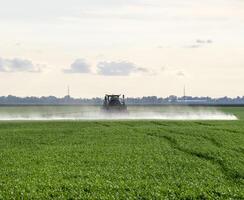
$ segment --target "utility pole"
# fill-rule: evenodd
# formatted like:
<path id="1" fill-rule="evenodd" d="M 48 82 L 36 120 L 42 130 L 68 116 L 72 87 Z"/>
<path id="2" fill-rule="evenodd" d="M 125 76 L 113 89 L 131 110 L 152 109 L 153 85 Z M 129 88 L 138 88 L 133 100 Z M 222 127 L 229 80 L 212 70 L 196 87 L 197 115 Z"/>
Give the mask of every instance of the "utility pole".
<path id="1" fill-rule="evenodd" d="M 185 103 L 186 101 L 186 88 L 184 84 L 183 95 L 183 99 Z"/>
<path id="2" fill-rule="evenodd" d="M 68 98 L 70 98 L 70 89 L 69 84 L 67 90 L 68 94 Z"/>

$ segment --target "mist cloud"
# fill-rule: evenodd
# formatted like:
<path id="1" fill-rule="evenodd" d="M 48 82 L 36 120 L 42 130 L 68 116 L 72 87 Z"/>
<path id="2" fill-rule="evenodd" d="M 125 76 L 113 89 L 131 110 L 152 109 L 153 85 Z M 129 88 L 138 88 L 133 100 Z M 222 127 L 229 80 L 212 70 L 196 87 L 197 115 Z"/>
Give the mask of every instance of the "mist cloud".
<path id="1" fill-rule="evenodd" d="M 32 61 L 26 59 L 18 58 L 9 59 L 1 58 L 0 56 L 0 72 L 40 72 L 41 70 L 41 65 L 37 64 L 33 64 Z"/>

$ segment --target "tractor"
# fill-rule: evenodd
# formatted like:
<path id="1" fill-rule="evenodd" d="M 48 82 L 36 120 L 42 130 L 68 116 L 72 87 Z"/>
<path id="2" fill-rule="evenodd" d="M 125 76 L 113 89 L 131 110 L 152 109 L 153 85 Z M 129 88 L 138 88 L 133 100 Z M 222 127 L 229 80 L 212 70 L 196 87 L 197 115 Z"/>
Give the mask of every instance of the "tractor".
<path id="1" fill-rule="evenodd" d="M 125 98 L 124 94 L 121 99 L 120 96 L 122 95 L 110 95 L 106 94 L 104 98 L 103 106 L 103 110 L 109 112 L 127 112 L 127 106 L 125 104 Z"/>

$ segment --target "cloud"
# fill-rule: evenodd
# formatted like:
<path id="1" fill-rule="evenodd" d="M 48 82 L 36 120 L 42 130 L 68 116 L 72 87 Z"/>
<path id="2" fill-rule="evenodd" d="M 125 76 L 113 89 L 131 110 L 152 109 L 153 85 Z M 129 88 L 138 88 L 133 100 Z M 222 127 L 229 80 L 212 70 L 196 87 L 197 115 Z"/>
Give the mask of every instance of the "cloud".
<path id="1" fill-rule="evenodd" d="M 18 58 L 8 59 L 0 58 L 0 72 L 41 72 L 41 67 L 43 67 L 43 65 L 35 64 L 32 63 L 32 61 L 25 59 Z"/>
<path id="2" fill-rule="evenodd" d="M 20 42 L 16 42 L 15 45 L 16 46 L 21 46 L 21 43 Z"/>
<path id="3" fill-rule="evenodd" d="M 196 43 L 201 44 L 209 44 L 213 43 L 213 41 L 209 39 L 208 40 L 204 40 L 198 39 L 197 38 Z"/>
<path id="4" fill-rule="evenodd" d="M 108 76 L 128 76 L 133 73 L 146 73 L 150 74 L 150 72 L 145 68 L 136 66 L 134 63 L 125 61 L 120 61 L 116 62 L 116 61 L 111 62 L 107 61 L 102 62 L 98 62 L 96 66 L 98 68 L 97 69 L 96 73 L 92 73 L 91 69 L 91 65 L 90 65 L 83 59 L 76 59 L 71 65 L 69 69 L 64 69 L 63 72 L 66 73 L 76 73 L 85 74 L 83 73 L 90 74 Z"/>
<path id="5" fill-rule="evenodd" d="M 157 48 L 160 49 L 167 49 L 172 47 L 168 45 L 167 45 L 158 45 Z"/>
<path id="6" fill-rule="evenodd" d="M 184 46 L 184 48 L 192 48 L 192 49 L 196 48 L 200 48 L 205 46 L 206 45 L 212 44 L 214 42 L 212 40 L 208 39 L 207 40 L 197 39 L 193 44 Z"/>
<path id="7" fill-rule="evenodd" d="M 182 71 L 179 71 L 175 74 L 178 76 L 184 77 L 185 75 L 186 74 Z"/>
<path id="8" fill-rule="evenodd" d="M 163 66 L 159 69 L 161 69 L 161 71 L 165 72 L 167 68 L 166 66 Z"/>
<path id="9" fill-rule="evenodd" d="M 174 67 L 166 65 L 167 66 L 164 66 L 160 68 L 161 72 L 165 74 L 165 75 L 174 76 L 185 77 L 187 74 L 183 71 L 185 70 L 181 70 L 181 68 L 178 68 L 178 69 Z"/>
<path id="10" fill-rule="evenodd" d="M 71 65 L 69 69 L 64 69 L 63 71 L 66 73 L 91 73 L 91 66 L 83 59 L 78 59 L 74 61 Z"/>
<path id="11" fill-rule="evenodd" d="M 192 49 L 196 48 L 200 48 L 201 46 L 202 45 L 194 44 L 192 45 L 188 45 L 184 47 L 187 48 L 192 48 Z"/>
<path id="12" fill-rule="evenodd" d="M 133 73 L 142 72 L 148 72 L 147 68 L 137 67 L 134 63 L 123 61 L 119 62 L 99 62 L 97 65 L 98 70 L 97 73 L 101 75 L 108 76 L 128 76 Z"/>
<path id="13" fill-rule="evenodd" d="M 136 69 L 138 72 L 143 72 L 147 73 L 148 71 L 148 69 L 140 67 Z"/>

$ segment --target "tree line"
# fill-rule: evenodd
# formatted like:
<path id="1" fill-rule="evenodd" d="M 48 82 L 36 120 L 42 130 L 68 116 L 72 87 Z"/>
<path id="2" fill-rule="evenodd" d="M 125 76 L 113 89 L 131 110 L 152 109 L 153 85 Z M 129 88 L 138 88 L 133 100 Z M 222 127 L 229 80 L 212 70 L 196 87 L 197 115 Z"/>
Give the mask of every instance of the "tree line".
<path id="1" fill-rule="evenodd" d="M 201 97 L 183 96 L 179 97 L 172 95 L 167 97 L 148 96 L 142 97 L 129 97 L 125 99 L 127 105 L 169 105 L 173 104 L 182 105 L 186 104 L 195 105 L 223 105 L 228 105 L 237 104 L 239 105 L 244 104 L 244 96 L 240 97 L 231 98 L 226 96 L 221 98 Z M 96 97 L 94 98 L 75 98 L 67 96 L 60 98 L 54 96 L 40 97 L 19 97 L 10 95 L 6 96 L 0 96 L 0 104 L 3 105 L 103 105 L 103 98 Z"/>

